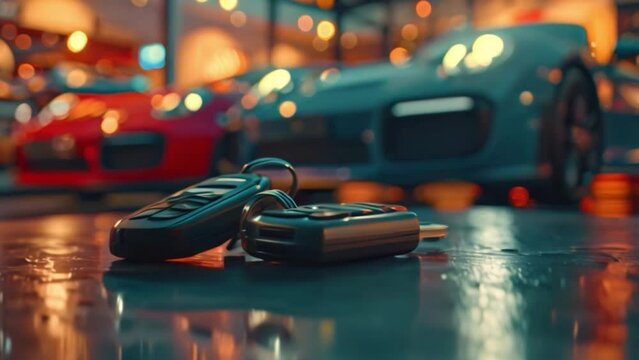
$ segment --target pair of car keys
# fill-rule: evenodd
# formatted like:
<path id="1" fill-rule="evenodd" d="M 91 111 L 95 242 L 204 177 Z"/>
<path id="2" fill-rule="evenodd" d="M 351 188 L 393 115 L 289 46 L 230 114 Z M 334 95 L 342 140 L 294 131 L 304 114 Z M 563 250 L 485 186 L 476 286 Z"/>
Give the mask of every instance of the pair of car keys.
<path id="1" fill-rule="evenodd" d="M 420 224 L 417 215 L 402 206 L 367 203 L 325 204 L 298 206 L 293 199 L 297 191 L 297 175 L 291 164 L 279 158 L 262 158 L 246 164 L 238 174 L 231 174 L 208 179 L 179 191 L 162 200 L 141 209 L 116 222 L 111 232 L 110 249 L 113 255 L 135 261 L 157 261 L 188 257 L 224 244 L 230 239 L 239 238 L 243 249 L 252 256 L 266 260 L 290 262 L 317 263 L 352 260 L 404 254 L 414 250 L 422 239 L 438 239 L 447 236 L 447 226 L 435 224 Z M 276 167 L 286 169 L 291 175 L 291 186 L 287 193 L 280 190 L 270 190 L 271 183 L 269 179 L 252 171 L 267 167 Z"/>

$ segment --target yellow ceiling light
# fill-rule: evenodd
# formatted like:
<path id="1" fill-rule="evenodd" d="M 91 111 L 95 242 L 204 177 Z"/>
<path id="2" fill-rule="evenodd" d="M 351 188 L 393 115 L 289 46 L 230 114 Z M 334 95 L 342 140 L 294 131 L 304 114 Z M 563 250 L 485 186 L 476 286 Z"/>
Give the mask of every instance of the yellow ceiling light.
<path id="1" fill-rule="evenodd" d="M 317 27 L 317 36 L 321 39 L 326 41 L 331 39 L 335 34 L 336 28 L 335 30 L 335 26 L 332 22 L 325 20 L 321 20 L 323 21 L 320 21 Z"/>
<path id="2" fill-rule="evenodd" d="M 219 0 L 219 4 L 222 9 L 226 11 L 230 11 L 234 10 L 237 6 L 238 4 L 238 0 Z"/>
<path id="3" fill-rule="evenodd" d="M 88 36 L 82 31 L 78 30 L 70 34 L 67 40 L 67 46 L 70 51 L 74 53 L 78 53 L 83 50 L 86 46 L 88 42 Z"/>
<path id="4" fill-rule="evenodd" d="M 203 100 L 201 96 L 199 94 L 195 93 L 191 93 L 186 96 L 184 100 L 184 104 L 187 109 L 192 112 L 198 111 L 202 106 L 203 104 Z"/>

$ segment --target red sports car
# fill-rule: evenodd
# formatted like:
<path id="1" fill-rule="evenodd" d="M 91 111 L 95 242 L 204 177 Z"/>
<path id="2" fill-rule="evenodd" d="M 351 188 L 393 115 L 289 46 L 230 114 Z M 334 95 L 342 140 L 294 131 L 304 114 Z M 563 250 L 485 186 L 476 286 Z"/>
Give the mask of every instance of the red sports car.
<path id="1" fill-rule="evenodd" d="M 17 183 L 22 186 L 54 187 L 67 188 L 89 194 L 121 189 L 170 189 L 217 172 L 213 163 L 214 146 L 225 130 L 216 122 L 216 116 L 229 108 L 239 95 L 238 87 L 222 82 L 180 93 L 164 91 L 154 95 L 139 93 L 101 94 L 81 94 L 65 93 L 52 100 L 29 125 L 25 126 L 15 134 L 17 146 Z"/>

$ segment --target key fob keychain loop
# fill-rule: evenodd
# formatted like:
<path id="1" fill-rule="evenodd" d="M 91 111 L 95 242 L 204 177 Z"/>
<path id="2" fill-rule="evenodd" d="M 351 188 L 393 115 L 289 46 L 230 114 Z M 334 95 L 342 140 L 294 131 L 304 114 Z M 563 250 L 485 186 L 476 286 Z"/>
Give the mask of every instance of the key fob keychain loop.
<path id="1" fill-rule="evenodd" d="M 298 180 L 296 171 L 290 163 L 282 159 L 272 157 L 263 158 L 257 159 L 246 164 L 241 168 L 240 173 L 252 173 L 257 169 L 270 167 L 273 168 L 282 168 L 288 171 L 291 176 L 291 184 L 289 189 L 287 192 L 290 197 L 295 197 L 297 193 L 298 189 Z"/>
<path id="2" fill-rule="evenodd" d="M 255 216 L 259 213 L 267 209 L 275 209 L 280 208 L 285 209 L 289 209 L 297 207 L 295 200 L 292 197 L 280 190 L 268 190 L 259 193 L 252 197 L 243 207 L 240 219 L 240 230 L 238 234 L 238 237 L 243 247 L 246 248 L 246 232 L 245 227 L 247 220 Z"/>

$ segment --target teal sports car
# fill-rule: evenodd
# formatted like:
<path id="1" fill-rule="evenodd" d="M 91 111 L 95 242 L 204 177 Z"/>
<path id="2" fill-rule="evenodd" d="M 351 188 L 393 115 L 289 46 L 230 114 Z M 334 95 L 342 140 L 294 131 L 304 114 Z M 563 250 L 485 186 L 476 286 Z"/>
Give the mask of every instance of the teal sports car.
<path id="1" fill-rule="evenodd" d="M 532 24 L 512 27 L 479 30 L 464 29 L 451 32 L 419 49 L 409 61 L 327 69 L 311 79 L 293 82 L 285 69 L 278 70 L 269 81 L 262 80 L 234 110 L 243 123 L 239 152 L 240 163 L 263 156 L 283 156 L 295 165 L 306 184 L 337 183 L 348 180 L 369 180 L 407 187 L 430 181 L 445 180 L 464 180 L 484 184 L 520 184 L 530 182 L 551 190 L 554 200 L 574 201 L 584 194 L 591 177 L 602 166 L 603 126 L 597 91 L 592 75 L 593 61 L 585 30 L 581 26 L 565 24 Z"/>

